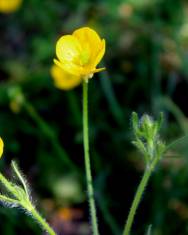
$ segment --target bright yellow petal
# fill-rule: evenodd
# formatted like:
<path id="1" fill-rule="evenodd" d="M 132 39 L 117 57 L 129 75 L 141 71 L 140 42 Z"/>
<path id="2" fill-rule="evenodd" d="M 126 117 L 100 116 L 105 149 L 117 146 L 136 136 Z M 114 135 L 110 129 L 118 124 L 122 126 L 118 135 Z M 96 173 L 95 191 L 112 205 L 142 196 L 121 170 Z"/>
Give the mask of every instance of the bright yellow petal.
<path id="1" fill-rule="evenodd" d="M 94 58 L 96 57 L 98 53 L 101 48 L 101 43 L 102 41 L 97 33 L 92 29 L 88 27 L 84 27 L 79 29 L 73 32 L 73 36 L 75 36 L 78 40 L 80 44 L 82 47 L 82 51 L 90 49 L 89 50 L 90 54 L 90 58 L 89 63 L 92 63 Z"/>
<path id="2" fill-rule="evenodd" d="M 79 63 L 79 58 L 81 51 L 81 46 L 76 38 L 71 35 L 65 35 L 67 36 L 62 36 L 58 41 L 56 47 L 56 52 L 58 59 L 62 62 L 71 62 L 76 64 Z"/>
<path id="3" fill-rule="evenodd" d="M 10 13 L 16 11 L 20 6 L 22 2 L 22 0 L 0 0 L 0 12 L 5 13 Z"/>
<path id="4" fill-rule="evenodd" d="M 74 88 L 79 85 L 82 81 L 81 77 L 79 76 L 75 76 L 68 73 L 63 70 L 58 66 L 57 65 L 53 65 L 51 69 L 51 74 L 54 81 L 55 86 L 60 89 L 65 90 L 69 90 Z"/>
<path id="5" fill-rule="evenodd" d="M 1 137 L 0 139 L 0 158 L 1 158 L 3 153 L 4 147 L 4 143 Z"/>
<path id="6" fill-rule="evenodd" d="M 69 35 L 68 35 L 61 37 L 58 41 L 56 47 L 56 53 L 59 60 L 59 62 L 55 61 L 55 63 L 68 73 L 78 76 L 81 74 L 83 69 L 80 63 L 80 56 L 82 48 L 81 47 L 78 40 L 73 36 Z"/>
<path id="7" fill-rule="evenodd" d="M 91 72 L 94 71 L 98 72 L 104 70 L 103 68 L 101 69 L 96 69 L 96 67 L 100 62 L 104 55 L 105 51 L 105 40 L 103 39 L 101 43 L 101 47 L 98 52 L 97 52 L 95 57 L 92 59 L 92 63 L 88 64 L 88 66 L 86 66 L 86 70 L 91 71 Z"/>
<path id="8" fill-rule="evenodd" d="M 76 37 L 80 43 L 80 46 L 81 44 L 83 48 L 85 43 L 89 43 L 92 47 L 92 49 L 95 49 L 95 45 L 96 45 L 100 44 L 101 40 L 98 34 L 92 29 L 88 27 L 82 27 L 82 28 L 75 30 L 72 35 Z"/>
<path id="9" fill-rule="evenodd" d="M 83 68 L 78 66 L 73 63 L 69 62 L 70 63 L 66 62 L 61 62 L 55 59 L 54 58 L 54 63 L 63 70 L 70 74 L 77 76 L 81 76 L 79 75 L 83 74 Z"/>
<path id="10" fill-rule="evenodd" d="M 96 67 L 100 62 L 104 55 L 105 51 L 105 46 L 106 48 L 105 44 L 105 40 L 103 38 L 101 45 L 101 47 L 96 56 L 94 60 L 94 62 L 93 66 Z"/>
<path id="11" fill-rule="evenodd" d="M 72 35 L 67 35 L 60 38 L 57 43 L 56 48 L 56 52 L 58 60 L 54 60 L 54 63 L 64 70 L 66 73 L 71 74 L 78 77 L 82 77 L 89 76 L 96 72 L 102 71 L 104 69 L 96 69 L 96 67 L 100 62 L 105 52 L 105 40 L 100 38 L 98 34 L 92 29 L 88 27 L 84 27 L 74 31 Z"/>

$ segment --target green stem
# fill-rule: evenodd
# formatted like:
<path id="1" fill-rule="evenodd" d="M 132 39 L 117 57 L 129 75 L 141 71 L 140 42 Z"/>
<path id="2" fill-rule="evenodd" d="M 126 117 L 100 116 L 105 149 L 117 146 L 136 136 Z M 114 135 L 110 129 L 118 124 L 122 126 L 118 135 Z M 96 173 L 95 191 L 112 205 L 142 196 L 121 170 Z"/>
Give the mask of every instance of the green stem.
<path id="1" fill-rule="evenodd" d="M 56 234 L 53 230 L 48 224 L 41 216 L 36 210 L 28 198 L 26 201 L 23 197 L 20 200 L 20 196 L 17 192 L 16 189 L 11 182 L 9 182 L 0 172 L 0 181 L 6 188 L 16 199 L 14 199 L 7 197 L 3 195 L 0 195 L 0 200 L 2 200 L 2 201 L 17 205 L 19 205 L 25 209 L 27 209 L 25 210 L 31 213 L 31 214 L 41 226 L 44 230 L 48 232 L 49 235 L 56 235 Z"/>
<path id="2" fill-rule="evenodd" d="M 56 235 L 56 233 L 54 231 L 45 220 L 37 211 L 34 207 L 30 212 L 32 215 L 35 220 L 36 218 L 36 220 L 46 232 L 50 235 Z"/>
<path id="3" fill-rule="evenodd" d="M 97 219 L 96 213 L 96 209 L 94 197 L 94 192 L 92 184 L 92 179 L 90 162 L 89 151 L 89 145 L 88 126 L 88 82 L 84 80 L 83 83 L 83 126 L 84 144 L 84 149 L 85 165 L 86 173 L 87 185 L 88 195 L 89 205 L 90 209 L 93 234 L 95 235 L 99 235 Z"/>
<path id="4" fill-rule="evenodd" d="M 144 174 L 136 192 L 131 208 L 125 226 L 123 233 L 123 235 L 130 235 L 130 232 L 134 218 L 136 211 L 141 200 L 141 198 L 145 189 L 149 179 L 157 161 L 156 159 L 150 166 L 146 167 Z"/>

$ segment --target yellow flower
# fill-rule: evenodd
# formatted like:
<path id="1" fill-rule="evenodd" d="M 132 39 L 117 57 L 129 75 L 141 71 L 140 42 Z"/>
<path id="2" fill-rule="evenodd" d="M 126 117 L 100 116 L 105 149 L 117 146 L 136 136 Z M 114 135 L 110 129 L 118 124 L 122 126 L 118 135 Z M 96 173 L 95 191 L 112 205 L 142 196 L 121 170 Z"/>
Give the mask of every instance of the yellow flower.
<path id="1" fill-rule="evenodd" d="M 20 6 L 22 2 L 22 0 L 0 0 L 0 12 L 5 13 L 10 13 L 16 11 Z"/>
<path id="2" fill-rule="evenodd" d="M 71 74 L 69 74 L 63 70 L 58 66 L 57 65 L 53 65 L 51 68 L 51 74 L 54 81 L 55 86 L 60 89 L 67 90 L 73 89 L 74 88 L 80 84 L 82 80 L 81 79 L 79 76 L 75 76 Z"/>
<path id="3" fill-rule="evenodd" d="M 87 79 L 92 77 L 94 73 L 104 70 L 104 68 L 95 68 L 99 63 L 104 55 L 105 51 L 105 40 L 100 38 L 98 34 L 95 31 L 88 27 L 84 27 L 74 31 L 72 35 L 67 35 L 63 36 L 57 41 L 56 48 L 56 53 L 58 60 L 54 59 L 55 64 L 59 66 L 64 72 L 64 76 L 71 76 L 76 80 L 83 79 Z M 61 82 L 59 78 L 59 86 Z M 65 81 L 62 77 L 62 82 Z"/>
<path id="4" fill-rule="evenodd" d="M 1 137 L 0 138 L 0 158 L 2 156 L 4 147 L 4 143 Z"/>

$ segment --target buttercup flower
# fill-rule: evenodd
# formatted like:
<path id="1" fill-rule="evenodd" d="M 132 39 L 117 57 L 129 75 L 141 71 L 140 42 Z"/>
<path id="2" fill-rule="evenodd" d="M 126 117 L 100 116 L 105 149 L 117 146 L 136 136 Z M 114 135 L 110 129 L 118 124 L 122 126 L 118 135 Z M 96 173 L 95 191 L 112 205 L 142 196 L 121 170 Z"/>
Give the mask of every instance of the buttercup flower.
<path id="1" fill-rule="evenodd" d="M 66 72 L 59 67 L 60 66 L 54 65 L 51 68 L 51 74 L 54 81 L 55 86 L 60 89 L 67 90 L 73 89 L 74 88 L 80 84 L 82 80 L 81 77 L 77 76 L 75 76 Z"/>
<path id="2" fill-rule="evenodd" d="M 4 144 L 2 138 L 0 138 L 0 159 L 2 155 L 3 154 Z"/>
<path id="3" fill-rule="evenodd" d="M 22 0 L 0 0 L 0 12 L 5 13 L 10 13 L 16 11 L 20 6 L 22 2 Z"/>
<path id="4" fill-rule="evenodd" d="M 54 59 L 55 64 L 61 68 L 65 72 L 61 79 L 58 79 L 59 88 L 62 81 L 62 84 L 65 80 L 65 77 L 69 76 L 76 81 L 83 79 L 88 79 L 92 77 L 94 73 L 104 70 L 104 68 L 96 68 L 103 56 L 105 52 L 105 40 L 100 38 L 98 34 L 95 31 L 88 27 L 84 27 L 74 31 L 72 35 L 67 35 L 63 36 L 57 41 L 56 48 L 56 53 L 58 60 Z"/>

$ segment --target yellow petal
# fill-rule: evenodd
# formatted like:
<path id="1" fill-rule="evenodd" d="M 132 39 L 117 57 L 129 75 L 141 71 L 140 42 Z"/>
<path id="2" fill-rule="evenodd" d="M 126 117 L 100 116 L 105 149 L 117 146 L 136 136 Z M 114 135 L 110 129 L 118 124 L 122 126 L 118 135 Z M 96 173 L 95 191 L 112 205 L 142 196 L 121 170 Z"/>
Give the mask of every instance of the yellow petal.
<path id="1" fill-rule="evenodd" d="M 68 73 L 63 70 L 58 66 L 57 65 L 53 65 L 51 69 L 51 74 L 54 81 L 55 86 L 60 89 L 65 90 L 69 90 L 74 88 L 79 85 L 82 81 L 81 77 L 79 76 L 75 76 Z"/>
<path id="2" fill-rule="evenodd" d="M 97 69 L 96 68 L 96 67 L 100 62 L 104 55 L 105 51 L 105 40 L 103 39 L 101 43 L 101 47 L 98 52 L 98 54 L 97 52 L 94 58 L 92 58 L 92 63 L 88 64 L 88 66 L 86 66 L 86 71 L 92 71 L 93 73 L 102 71 L 106 68 L 99 69 L 101 68 Z"/>
<path id="3" fill-rule="evenodd" d="M 22 2 L 22 0 L 0 0 L 0 12 L 5 13 L 10 13 L 16 11 L 20 6 Z"/>
<path id="4" fill-rule="evenodd" d="M 88 64 L 94 64 L 94 61 L 103 47 L 105 48 L 105 44 L 104 40 L 101 40 L 98 34 L 92 29 L 88 27 L 85 27 L 78 29 L 73 32 L 73 36 L 75 36 L 78 40 L 80 44 L 82 47 L 82 51 L 86 50 L 87 51 L 89 47 L 89 53 L 88 52 L 86 53 L 91 55 L 88 61 Z M 101 60 L 102 56 L 100 59 Z"/>
<path id="5" fill-rule="evenodd" d="M 92 29 L 88 27 L 84 27 L 74 31 L 72 35 L 67 35 L 60 38 L 57 43 L 56 48 L 56 52 L 58 60 L 55 59 L 53 62 L 61 68 L 67 73 L 79 77 L 86 77 L 96 72 L 102 71 L 104 69 L 96 69 L 96 67 L 100 62 L 105 52 L 105 40 L 100 38 L 98 34 Z"/>
<path id="6" fill-rule="evenodd" d="M 94 60 L 94 67 L 96 67 L 100 62 L 104 55 L 105 51 L 105 41 L 103 38 L 101 45 L 101 47 Z"/>
<path id="7" fill-rule="evenodd" d="M 56 52 L 58 59 L 62 62 L 71 62 L 79 65 L 79 58 L 81 51 L 81 46 L 76 38 L 71 35 L 65 35 L 67 36 L 62 36 L 58 41 L 56 47 Z"/>
<path id="8" fill-rule="evenodd" d="M 84 47 L 84 45 L 88 43 L 90 44 L 90 48 L 93 50 L 94 50 L 98 49 L 95 47 L 98 46 L 101 42 L 101 40 L 98 34 L 92 29 L 88 27 L 83 27 L 79 29 L 78 29 L 73 32 L 73 36 L 75 36 L 78 40 L 80 44 L 80 46 L 81 44 L 83 49 Z"/>
<path id="9" fill-rule="evenodd" d="M 57 61 L 55 61 L 55 63 L 68 73 L 78 76 L 81 74 L 83 69 L 80 64 L 81 45 L 80 45 L 78 40 L 73 36 L 69 35 L 68 35 L 61 37 L 58 41 L 56 47 L 56 53 L 59 60 L 59 62 Z"/>
<path id="10" fill-rule="evenodd" d="M 64 62 L 64 63 L 59 61 L 55 59 L 54 58 L 54 63 L 63 70 L 70 74 L 74 75 L 75 76 L 79 76 L 83 74 L 83 68 L 80 66 L 75 65 L 75 64 L 70 62 L 68 63 L 69 62 Z"/>
<path id="11" fill-rule="evenodd" d="M 0 138 L 0 159 L 3 153 L 4 145 L 4 143 L 1 137 Z"/>

